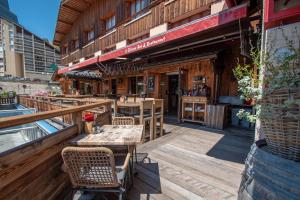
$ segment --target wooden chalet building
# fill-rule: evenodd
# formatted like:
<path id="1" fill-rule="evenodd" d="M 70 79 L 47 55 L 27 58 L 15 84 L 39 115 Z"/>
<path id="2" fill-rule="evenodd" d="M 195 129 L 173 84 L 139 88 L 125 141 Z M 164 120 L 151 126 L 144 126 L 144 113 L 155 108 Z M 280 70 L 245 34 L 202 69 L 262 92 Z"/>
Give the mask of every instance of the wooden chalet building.
<path id="1" fill-rule="evenodd" d="M 233 75 L 232 70 L 239 59 L 243 63 L 249 55 L 249 39 L 260 30 L 261 18 L 258 1 L 224 0 L 118 0 L 114 1 L 106 0 L 62 0 L 59 11 L 54 40 L 54 44 L 60 45 L 62 54 L 61 58 L 63 67 L 58 70 L 57 75 L 62 84 L 63 92 L 67 94 L 120 95 L 139 95 L 143 94 L 149 97 L 165 99 L 166 111 L 176 113 L 181 117 L 191 121 L 203 121 L 204 117 L 195 115 L 203 109 L 202 104 L 197 108 L 197 102 L 201 102 L 205 106 L 209 103 L 229 103 L 238 100 L 237 82 Z M 86 72 L 90 73 L 92 70 L 99 78 L 89 78 Z M 192 103 L 193 107 L 191 111 L 185 108 L 185 102 Z M 193 112 L 193 116 L 185 115 L 185 111 Z"/>

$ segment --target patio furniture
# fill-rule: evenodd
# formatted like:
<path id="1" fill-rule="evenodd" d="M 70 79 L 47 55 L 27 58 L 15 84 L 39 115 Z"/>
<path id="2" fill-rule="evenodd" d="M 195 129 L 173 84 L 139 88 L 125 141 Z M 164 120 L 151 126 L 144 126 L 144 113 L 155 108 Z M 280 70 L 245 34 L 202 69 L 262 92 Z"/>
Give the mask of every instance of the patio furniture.
<path id="1" fill-rule="evenodd" d="M 123 102 L 117 101 L 117 111 L 120 110 L 122 110 L 121 113 L 127 116 L 134 116 L 137 112 L 138 114 L 139 106 L 140 108 L 140 103 L 138 102 Z"/>
<path id="2" fill-rule="evenodd" d="M 153 134 L 154 140 L 157 136 L 158 133 L 160 138 L 162 135 L 163 137 L 163 127 L 164 113 L 163 106 L 164 100 L 162 99 L 156 99 L 154 100 L 153 117 Z M 157 122 L 159 122 L 159 126 L 157 128 Z"/>
<path id="3" fill-rule="evenodd" d="M 113 152 L 109 149 L 104 147 L 67 147 L 62 150 L 62 155 L 66 171 L 69 175 L 72 184 L 74 189 L 83 191 L 104 192 L 110 192 L 119 193 L 119 200 L 123 199 L 124 195 L 126 191 L 126 181 L 128 165 L 129 165 L 130 154 L 128 153 L 124 159 L 122 165 L 116 165 L 114 156 Z"/>
<path id="4" fill-rule="evenodd" d="M 112 121 L 112 124 L 115 125 L 134 125 L 135 122 L 133 117 L 114 117 Z"/>
<path id="5" fill-rule="evenodd" d="M 100 130 L 98 129 L 97 128 L 93 134 L 86 135 L 88 134 L 81 134 L 76 137 L 70 141 L 71 144 L 81 146 L 135 146 L 140 143 L 142 139 L 143 129 L 143 125 L 103 125 Z"/>
<path id="6" fill-rule="evenodd" d="M 101 130 L 97 130 L 92 134 L 86 135 L 88 134 L 83 134 L 79 135 L 70 141 L 72 145 L 89 147 L 94 146 L 104 146 L 112 148 L 117 150 L 124 147 L 127 147 L 127 152 L 132 154 L 137 144 L 141 143 L 142 139 L 143 129 L 143 125 L 105 125 L 101 127 Z M 131 164 L 130 165 L 129 174 L 132 184 L 133 180 L 133 158 Z M 121 156 L 122 154 L 117 153 Z"/>
<path id="7" fill-rule="evenodd" d="M 136 115 L 134 116 L 136 120 L 138 120 L 140 125 L 143 125 L 144 128 L 142 141 L 145 142 L 148 137 L 151 140 L 153 140 L 153 108 L 154 108 L 153 104 L 153 100 L 142 100 L 140 103 L 140 111 L 139 115 Z M 149 133 L 147 130 L 147 125 L 149 125 Z"/>

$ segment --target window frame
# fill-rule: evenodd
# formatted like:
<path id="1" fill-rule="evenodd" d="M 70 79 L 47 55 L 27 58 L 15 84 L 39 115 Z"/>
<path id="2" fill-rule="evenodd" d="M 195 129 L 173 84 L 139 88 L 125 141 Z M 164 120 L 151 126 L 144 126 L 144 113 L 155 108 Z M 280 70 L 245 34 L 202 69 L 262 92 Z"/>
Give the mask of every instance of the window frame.
<path id="1" fill-rule="evenodd" d="M 86 31 L 86 35 L 87 43 L 88 43 L 95 39 L 95 33 L 94 29 L 93 29 Z"/>
<path id="2" fill-rule="evenodd" d="M 105 19 L 105 30 L 108 31 L 109 31 L 116 27 L 116 15 L 114 14 L 109 17 Z"/>
<path id="3" fill-rule="evenodd" d="M 130 16 L 133 17 L 138 16 L 143 13 L 144 10 L 151 4 L 151 0 L 132 0 L 134 1 L 130 1 Z"/>

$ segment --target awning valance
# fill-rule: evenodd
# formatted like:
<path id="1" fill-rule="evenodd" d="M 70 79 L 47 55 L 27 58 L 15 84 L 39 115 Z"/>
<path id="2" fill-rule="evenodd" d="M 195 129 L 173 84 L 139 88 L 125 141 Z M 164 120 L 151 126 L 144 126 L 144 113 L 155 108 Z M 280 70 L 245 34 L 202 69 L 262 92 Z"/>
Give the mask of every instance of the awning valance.
<path id="1" fill-rule="evenodd" d="M 81 79 L 94 80 L 102 80 L 102 74 L 100 73 L 98 73 L 94 71 L 87 70 L 85 71 L 71 71 L 64 74 L 64 76 L 68 77 L 69 78 Z"/>

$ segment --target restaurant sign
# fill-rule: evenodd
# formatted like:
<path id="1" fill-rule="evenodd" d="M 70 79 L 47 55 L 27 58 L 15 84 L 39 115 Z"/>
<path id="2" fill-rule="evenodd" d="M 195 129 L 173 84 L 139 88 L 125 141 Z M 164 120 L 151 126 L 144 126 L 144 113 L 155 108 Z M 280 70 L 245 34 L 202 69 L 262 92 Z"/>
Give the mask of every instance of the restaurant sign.
<path id="1" fill-rule="evenodd" d="M 166 42 L 166 38 L 164 34 L 163 36 L 157 37 L 151 40 L 143 41 L 133 46 L 130 46 L 125 49 L 125 54 L 130 53 L 148 48 L 152 46 L 155 46 L 163 43 Z"/>

